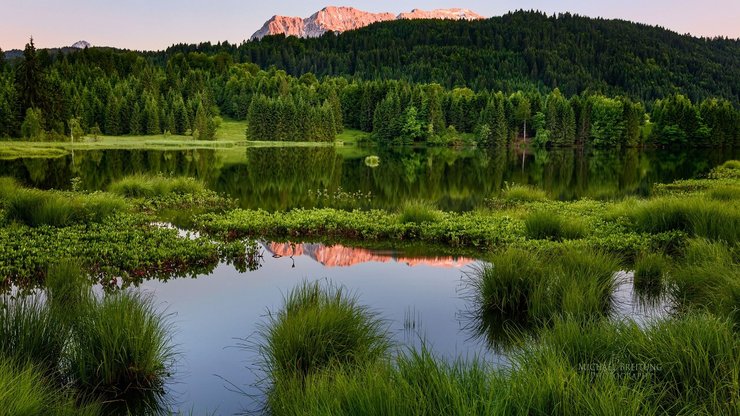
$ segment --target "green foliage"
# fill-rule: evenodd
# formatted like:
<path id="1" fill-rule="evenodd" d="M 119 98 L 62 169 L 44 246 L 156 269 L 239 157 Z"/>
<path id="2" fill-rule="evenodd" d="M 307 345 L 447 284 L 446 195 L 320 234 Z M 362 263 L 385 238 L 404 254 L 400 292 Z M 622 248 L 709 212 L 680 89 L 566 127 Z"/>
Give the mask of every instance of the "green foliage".
<path id="1" fill-rule="evenodd" d="M 193 178 L 185 177 L 171 177 L 160 175 L 131 175 L 114 182 L 109 185 L 109 192 L 129 198 L 142 198 L 163 197 L 171 194 L 186 195 L 195 195 L 204 193 L 206 190 L 204 183 Z"/>
<path id="2" fill-rule="evenodd" d="M 536 211 L 527 215 L 525 222 L 526 234 L 528 238 L 537 239 L 551 239 L 555 240 L 576 239 L 582 238 L 586 233 L 586 228 L 582 221 L 575 219 L 566 219 L 552 212 L 540 211 Z"/>
<path id="3" fill-rule="evenodd" d="M 26 111 L 24 120 L 21 126 L 21 134 L 23 138 L 32 141 L 44 141 L 46 138 L 46 133 L 43 126 L 44 122 L 40 109 L 30 108 Z"/>
<path id="4" fill-rule="evenodd" d="M 411 223 L 415 224 L 432 223 L 439 221 L 441 218 L 440 211 L 431 203 L 424 201 L 410 201 L 405 203 L 401 209 L 399 220 L 400 223 L 405 224 Z"/>
<path id="5" fill-rule="evenodd" d="M 62 317 L 55 313 L 43 299 L 37 295 L 13 297 L 9 294 L 4 294 L 0 299 L 0 358 L 11 358 L 21 362 L 31 361 L 47 376 L 56 377 L 62 358 L 67 340 L 67 334 L 63 325 Z"/>
<path id="6" fill-rule="evenodd" d="M 542 201 L 547 199 L 547 195 L 544 191 L 531 186 L 513 184 L 507 186 L 502 192 L 502 198 L 509 201 L 529 202 L 538 201 Z"/>
<path id="7" fill-rule="evenodd" d="M 469 295 L 475 306 L 474 319 L 478 330 L 496 342 L 496 334 L 488 334 L 503 325 L 505 332 L 521 330 L 531 325 L 546 325 L 560 315 L 581 319 L 590 319 L 609 316 L 613 307 L 612 296 L 615 285 L 614 274 L 619 268 L 619 263 L 614 256 L 602 252 L 585 250 L 565 249 L 542 260 L 528 251 L 517 249 L 510 249 L 492 256 L 490 264 L 485 264 L 468 275 Z"/>
<path id="8" fill-rule="evenodd" d="M 633 282 L 635 290 L 638 294 L 653 297 L 661 294 L 665 283 L 665 277 L 670 266 L 669 260 L 663 255 L 659 253 L 643 253 L 635 260 Z"/>
<path id="9" fill-rule="evenodd" d="M 57 389 L 45 378 L 44 374 L 31 364 L 26 363 L 20 364 L 16 361 L 0 356 L 0 401 L 1 405 L 0 416 L 33 415 L 71 416 L 77 415 L 84 416 L 95 416 L 101 413 L 98 405 L 89 405 L 77 406 L 74 397 L 66 391 Z"/>
<path id="10" fill-rule="evenodd" d="M 623 105 L 619 100 L 598 96 L 593 98 L 591 120 L 591 128 L 590 135 L 592 142 L 595 146 L 601 146 L 606 147 L 619 145 L 624 134 L 625 126 L 623 118 Z"/>
<path id="11" fill-rule="evenodd" d="M 628 207 L 626 214 L 634 223 L 637 229 L 644 232 L 657 233 L 674 230 L 679 230 L 697 236 L 734 243 L 740 238 L 740 213 L 735 203 L 728 203 L 698 198 L 659 197 L 646 201 L 641 201 Z"/>
<path id="12" fill-rule="evenodd" d="M 124 402 L 129 411 L 136 408 L 155 409 L 164 391 L 164 382 L 169 376 L 169 370 L 174 358 L 173 346 L 171 340 L 171 328 L 165 317 L 154 306 L 153 299 L 137 292 L 121 291 L 93 301 L 92 305 L 83 310 L 74 322 L 73 340 L 65 370 L 72 384 L 83 396 L 106 403 Z"/>
<path id="13" fill-rule="evenodd" d="M 738 264 L 737 253 L 732 250 L 724 243 L 699 239 L 691 240 L 686 248 L 683 261 L 671 275 L 671 293 L 683 309 L 704 309 L 717 315 L 730 317 L 736 326 L 740 329 L 740 311 L 737 307 L 740 303 L 740 268 Z"/>
<path id="14" fill-rule="evenodd" d="M 56 227 L 68 226 L 74 223 L 99 222 L 117 213 L 125 211 L 128 207 L 125 201 L 115 195 L 99 193 L 84 195 L 75 195 L 56 192 L 47 192 L 34 189 L 24 189 L 18 188 L 13 194 L 7 197 L 6 204 L 6 218 L 12 221 L 18 221 L 33 227 L 48 225 Z"/>
<path id="15" fill-rule="evenodd" d="M 264 367 L 267 371 L 274 385 L 279 386 L 282 382 L 294 379 L 303 379 L 307 376 L 328 369 L 361 367 L 374 362 L 384 356 L 389 349 L 389 340 L 382 320 L 378 319 L 368 308 L 360 305 L 356 297 L 347 294 L 344 289 L 330 285 L 323 286 L 318 282 L 309 283 L 305 282 L 290 291 L 285 298 L 283 308 L 271 316 L 262 330 L 263 343 L 260 347 Z"/>

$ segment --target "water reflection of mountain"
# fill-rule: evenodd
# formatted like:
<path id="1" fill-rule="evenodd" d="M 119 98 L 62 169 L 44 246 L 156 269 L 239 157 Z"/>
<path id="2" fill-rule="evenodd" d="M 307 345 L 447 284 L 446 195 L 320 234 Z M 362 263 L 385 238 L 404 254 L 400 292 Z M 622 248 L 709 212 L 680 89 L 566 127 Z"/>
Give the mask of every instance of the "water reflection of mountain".
<path id="1" fill-rule="evenodd" d="M 392 262 L 401 263 L 411 266 L 429 266 L 443 268 L 460 268 L 473 263 L 476 259 L 461 257 L 446 256 L 428 257 L 409 257 L 399 254 L 394 251 L 384 251 L 335 245 L 329 246 L 313 243 L 280 243 L 272 242 L 265 245 L 265 249 L 272 255 L 278 257 L 286 257 L 307 256 L 327 267 L 346 267 L 368 262 L 380 262 L 385 263 Z"/>

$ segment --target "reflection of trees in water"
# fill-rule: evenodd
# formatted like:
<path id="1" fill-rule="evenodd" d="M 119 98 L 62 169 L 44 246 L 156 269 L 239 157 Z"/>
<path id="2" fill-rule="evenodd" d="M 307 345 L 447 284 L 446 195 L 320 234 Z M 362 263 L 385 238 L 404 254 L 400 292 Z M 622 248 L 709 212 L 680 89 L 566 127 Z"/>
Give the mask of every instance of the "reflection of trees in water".
<path id="1" fill-rule="evenodd" d="M 220 176 L 214 184 L 215 189 L 240 199 L 242 207 L 251 208 L 263 208 L 269 210 L 282 210 L 295 207 L 309 207 L 313 205 L 312 192 L 325 189 L 332 191 L 341 186 L 342 159 L 333 147 L 273 147 L 269 148 L 247 148 L 247 165 L 230 165 L 222 169 Z"/>
<path id="2" fill-rule="evenodd" d="M 210 149 L 190 150 L 110 150 L 76 151 L 74 157 L 14 159 L 0 162 L 0 176 L 12 176 L 29 185 L 41 188 L 69 189 L 73 177 L 80 176 L 82 189 L 94 190 L 106 188 L 110 182 L 127 175 L 138 173 L 157 173 L 190 176 L 203 180 L 213 189 L 240 200 L 242 207 L 273 210 L 314 206 L 317 202 L 315 191 L 326 189 L 331 195 L 340 189 L 346 192 L 372 193 L 371 207 L 395 209 L 405 201 L 416 199 L 431 201 L 443 210 L 468 210 L 480 205 L 484 199 L 498 192 L 505 182 L 535 185 L 545 190 L 555 198 L 567 200 L 584 197 L 607 198 L 629 194 L 648 195 L 653 183 L 699 176 L 726 160 L 740 156 L 738 150 L 706 149 L 641 151 L 637 149 L 613 150 L 556 149 L 525 152 L 511 149 L 379 148 L 372 151 L 380 157 L 380 166 L 371 169 L 364 162 L 364 157 L 343 159 L 333 147 L 274 147 L 246 149 L 246 162 L 222 164 L 218 151 Z"/>
<path id="3" fill-rule="evenodd" d="M 14 176 L 28 185 L 41 188 L 69 189 L 73 177 L 79 176 L 82 180 L 81 185 L 83 189 L 94 190 L 104 189 L 113 181 L 127 175 L 139 173 L 158 173 L 196 177 L 208 181 L 218 175 L 218 165 L 215 151 L 209 149 L 168 151 L 154 150 L 107 150 L 75 151 L 73 155 L 57 158 L 31 158 L 0 162 L 0 175 Z"/>

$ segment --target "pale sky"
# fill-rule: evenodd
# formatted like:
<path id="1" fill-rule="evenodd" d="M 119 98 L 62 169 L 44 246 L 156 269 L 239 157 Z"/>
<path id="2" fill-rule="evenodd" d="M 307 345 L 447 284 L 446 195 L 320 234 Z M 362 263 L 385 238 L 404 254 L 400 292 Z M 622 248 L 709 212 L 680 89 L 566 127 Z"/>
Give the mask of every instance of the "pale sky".
<path id="1" fill-rule="evenodd" d="M 309 0 L 263 1 L 241 0 L 0 0 L 0 49 L 21 49 L 32 35 L 38 48 L 67 46 L 79 40 L 86 40 L 94 45 L 143 50 L 161 50 L 175 43 L 219 42 L 224 39 L 236 44 L 248 38 L 268 19 L 275 14 L 306 17 L 327 5 L 350 6 L 373 12 L 387 11 L 397 13 L 415 8 L 429 9 L 459 7 L 471 9 L 487 17 L 501 15 L 511 10 L 534 9 L 551 13 L 568 11 L 593 17 L 618 18 L 663 26 L 680 33 L 689 33 L 699 36 L 725 36 L 740 39 L 740 0 L 623 0 L 619 1 L 573 0 L 500 0 L 496 1 L 468 0 L 429 1 L 425 0 L 363 0 L 357 1 Z"/>

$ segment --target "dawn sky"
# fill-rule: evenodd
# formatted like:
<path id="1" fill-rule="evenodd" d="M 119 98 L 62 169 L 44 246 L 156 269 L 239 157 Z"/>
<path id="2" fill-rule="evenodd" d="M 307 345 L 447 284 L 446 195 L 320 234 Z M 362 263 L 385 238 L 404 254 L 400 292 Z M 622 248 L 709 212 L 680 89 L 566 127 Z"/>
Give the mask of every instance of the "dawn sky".
<path id="1" fill-rule="evenodd" d="M 226 40 L 237 43 L 249 38 L 268 19 L 275 14 L 306 17 L 327 5 L 353 6 L 363 10 L 375 12 L 386 11 L 397 13 L 415 8 L 427 9 L 457 7 L 469 8 L 485 16 L 494 16 L 518 9 L 536 9 L 550 13 L 568 11 L 594 17 L 619 18 L 662 26 L 678 32 L 706 36 L 726 36 L 740 39 L 740 0 L 648 0 L 596 1 L 574 0 L 556 1 L 550 0 L 514 1 L 452 0 L 442 1 L 408 0 L 351 1 L 313 0 L 264 1 L 230 0 L 63 0 L 0 0 L 0 48 L 7 50 L 22 47 L 32 35 L 38 47 L 66 46 L 83 39 L 95 45 L 144 50 L 159 50 L 175 43 L 191 43 Z"/>

